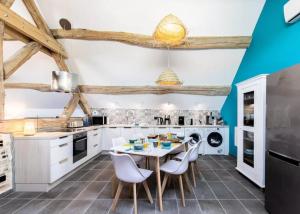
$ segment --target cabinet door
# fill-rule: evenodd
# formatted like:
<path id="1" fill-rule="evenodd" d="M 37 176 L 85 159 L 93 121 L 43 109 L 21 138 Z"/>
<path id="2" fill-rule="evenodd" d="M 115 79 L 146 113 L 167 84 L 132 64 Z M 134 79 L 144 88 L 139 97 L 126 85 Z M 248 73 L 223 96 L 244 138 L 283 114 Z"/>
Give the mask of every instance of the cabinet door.
<path id="1" fill-rule="evenodd" d="M 93 130 L 88 132 L 88 152 L 87 150 L 89 159 L 90 158 L 94 156 L 100 152 L 101 150 L 101 136 L 99 130 Z"/>
<path id="2" fill-rule="evenodd" d="M 129 139 L 131 139 L 135 138 L 136 134 L 136 130 L 137 131 L 135 127 L 124 127 L 122 128 L 121 129 L 121 136 L 125 138 L 127 142 Z"/>
<path id="3" fill-rule="evenodd" d="M 112 138 L 116 138 L 121 136 L 121 133 L 120 128 L 116 127 L 106 127 L 108 128 L 103 128 L 102 133 L 103 131 L 102 138 L 102 146 L 103 144 L 102 150 L 110 150 L 112 147 Z"/>
<path id="4" fill-rule="evenodd" d="M 155 134 L 159 134 L 157 135 L 162 134 L 166 134 L 171 131 L 170 130 L 168 127 L 156 127 L 155 130 Z"/>
<path id="5" fill-rule="evenodd" d="M 137 134 L 141 134 L 142 136 L 147 137 L 150 135 L 156 134 L 155 133 L 154 128 L 150 127 L 141 127 L 137 129 Z"/>
<path id="6" fill-rule="evenodd" d="M 171 133 L 178 134 L 185 136 L 185 129 L 182 127 L 171 127 L 169 130 Z"/>

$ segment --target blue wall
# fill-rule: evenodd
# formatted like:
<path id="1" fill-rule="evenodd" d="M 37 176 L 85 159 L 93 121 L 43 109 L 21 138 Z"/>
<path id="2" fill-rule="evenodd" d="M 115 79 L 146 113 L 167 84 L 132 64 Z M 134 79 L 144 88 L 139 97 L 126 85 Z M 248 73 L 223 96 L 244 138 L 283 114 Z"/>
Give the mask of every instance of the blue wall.
<path id="1" fill-rule="evenodd" d="M 287 0 L 266 0 L 266 2 L 253 34 L 253 39 L 251 45 L 246 52 L 232 84 L 232 89 L 223 106 L 221 111 L 223 118 L 228 125 L 230 125 L 230 154 L 236 155 L 236 148 L 234 145 L 234 128 L 237 123 L 237 92 L 235 84 L 242 81 L 263 73 L 271 73 L 293 65 L 300 63 L 300 21 L 291 25 L 285 24 L 283 14 L 283 7 Z"/>

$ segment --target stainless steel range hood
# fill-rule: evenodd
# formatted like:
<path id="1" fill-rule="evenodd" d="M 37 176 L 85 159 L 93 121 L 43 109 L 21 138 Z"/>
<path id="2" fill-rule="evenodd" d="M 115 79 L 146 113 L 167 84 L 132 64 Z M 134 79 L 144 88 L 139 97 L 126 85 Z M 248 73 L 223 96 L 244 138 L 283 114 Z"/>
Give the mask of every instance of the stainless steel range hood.
<path id="1" fill-rule="evenodd" d="M 52 71 L 52 81 L 51 88 L 53 91 L 69 93 L 75 91 L 78 85 L 78 76 L 77 74 L 65 71 Z"/>

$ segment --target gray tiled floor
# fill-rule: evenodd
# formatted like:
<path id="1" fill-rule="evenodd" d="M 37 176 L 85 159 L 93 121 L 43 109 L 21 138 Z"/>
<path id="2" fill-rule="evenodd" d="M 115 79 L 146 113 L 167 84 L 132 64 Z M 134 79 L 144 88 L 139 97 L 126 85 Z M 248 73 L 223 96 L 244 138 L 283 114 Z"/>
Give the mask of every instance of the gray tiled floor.
<path id="1" fill-rule="evenodd" d="M 112 212 L 111 207 L 112 202 L 110 181 L 113 174 L 113 168 L 109 157 L 105 155 L 100 155 L 95 159 L 84 167 L 69 177 L 62 183 L 47 193 L 19 192 L 13 192 L 4 196 L 0 196 L 0 214 L 19 213 L 26 214 L 45 213 L 84 214 L 106 214 L 110 213 L 133 214 L 133 204 L 128 187 L 123 192 L 120 198 L 116 212 Z M 177 214 L 216 214 L 220 213 L 231 214 L 236 214 L 251 213 L 256 214 L 267 213 L 264 208 L 264 195 L 262 191 L 235 170 L 236 160 L 229 156 L 200 156 L 197 162 L 199 172 L 196 178 L 197 185 L 192 192 L 185 191 L 186 203 L 186 208 L 182 207 L 178 187 L 175 179 L 166 189 L 163 197 L 164 213 Z M 138 189 L 138 209 L 140 214 L 156 214 L 160 213 L 157 206 L 156 200 L 154 204 L 150 204 L 141 185 Z M 155 174 L 148 181 L 153 198 L 156 199 L 155 179 Z"/>

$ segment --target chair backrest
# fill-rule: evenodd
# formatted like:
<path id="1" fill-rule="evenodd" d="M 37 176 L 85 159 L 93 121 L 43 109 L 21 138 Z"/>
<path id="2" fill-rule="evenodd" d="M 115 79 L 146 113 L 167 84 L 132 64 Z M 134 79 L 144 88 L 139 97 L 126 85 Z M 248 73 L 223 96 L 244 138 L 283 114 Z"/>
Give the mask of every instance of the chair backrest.
<path id="1" fill-rule="evenodd" d="M 193 145 L 194 146 L 196 146 L 196 148 L 191 152 L 189 160 L 190 162 L 195 161 L 198 159 L 199 152 L 199 148 L 202 142 L 202 140 L 199 141 L 199 142 Z"/>
<path id="2" fill-rule="evenodd" d="M 193 151 L 194 150 L 195 150 L 197 145 L 193 145 L 195 146 L 189 148 L 187 152 L 185 154 L 182 160 L 181 159 L 181 163 L 175 171 L 175 173 L 179 175 L 179 174 L 183 174 L 188 168 L 190 155 Z"/>
<path id="3" fill-rule="evenodd" d="M 144 180 L 145 179 L 143 175 L 140 171 L 136 164 L 130 155 L 126 154 L 119 154 L 112 152 L 110 152 L 111 157 L 113 164 L 116 176 L 119 180 L 130 183 L 138 183 Z"/>
<path id="4" fill-rule="evenodd" d="M 123 137 L 119 137 L 117 138 L 113 138 L 112 141 L 113 147 L 121 146 L 122 145 L 126 144 L 126 139 Z"/>

